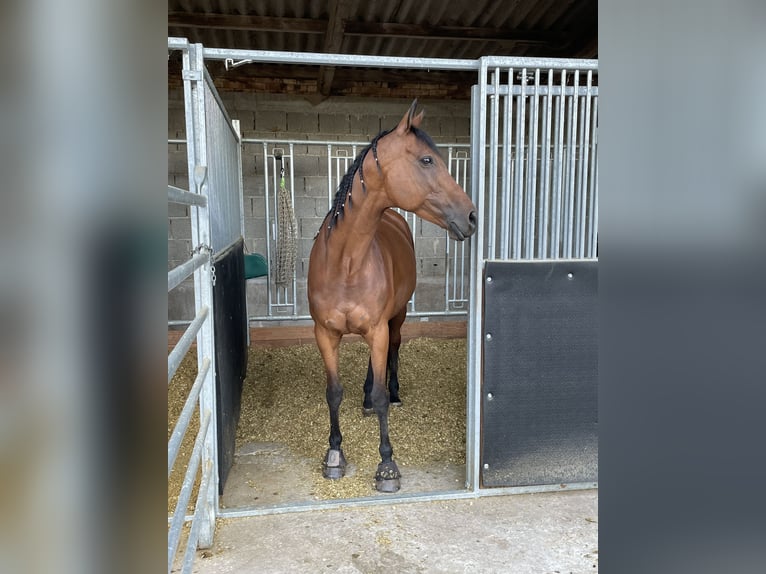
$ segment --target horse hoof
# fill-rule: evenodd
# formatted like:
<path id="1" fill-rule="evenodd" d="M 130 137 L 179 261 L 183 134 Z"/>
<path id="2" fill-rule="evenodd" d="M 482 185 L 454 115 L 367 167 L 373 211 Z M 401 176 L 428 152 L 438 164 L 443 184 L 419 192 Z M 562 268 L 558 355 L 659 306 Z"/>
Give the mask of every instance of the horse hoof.
<path id="1" fill-rule="evenodd" d="M 402 405 L 402 401 L 397 399 L 398 400 L 394 400 L 390 401 L 390 406 L 395 407 L 401 407 Z"/>
<path id="2" fill-rule="evenodd" d="M 394 493 L 400 491 L 400 479 L 392 479 L 376 480 L 376 490 L 383 493 Z"/>
<path id="3" fill-rule="evenodd" d="M 362 412 L 364 417 L 373 415 L 375 412 L 373 408 L 368 408 L 363 406 Z"/>
<path id="4" fill-rule="evenodd" d="M 343 477 L 345 473 L 346 461 L 344 456 L 342 450 L 328 449 L 323 465 L 323 478 L 335 480 Z"/>
<path id="5" fill-rule="evenodd" d="M 380 463 L 375 476 L 376 488 L 379 492 L 390 493 L 397 492 L 400 488 L 400 479 L 401 475 L 395 462 L 392 461 L 387 463 Z"/>

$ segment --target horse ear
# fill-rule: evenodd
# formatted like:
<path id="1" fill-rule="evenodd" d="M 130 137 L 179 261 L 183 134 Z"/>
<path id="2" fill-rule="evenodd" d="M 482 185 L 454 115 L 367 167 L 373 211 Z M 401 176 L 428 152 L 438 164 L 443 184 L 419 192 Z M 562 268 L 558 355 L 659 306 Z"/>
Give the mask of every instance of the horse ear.
<path id="1" fill-rule="evenodd" d="M 415 111 L 417 107 L 417 99 L 414 99 L 408 111 L 399 123 L 396 129 L 402 133 L 407 133 L 411 127 L 418 127 L 423 117 L 423 112 L 415 116 Z"/>

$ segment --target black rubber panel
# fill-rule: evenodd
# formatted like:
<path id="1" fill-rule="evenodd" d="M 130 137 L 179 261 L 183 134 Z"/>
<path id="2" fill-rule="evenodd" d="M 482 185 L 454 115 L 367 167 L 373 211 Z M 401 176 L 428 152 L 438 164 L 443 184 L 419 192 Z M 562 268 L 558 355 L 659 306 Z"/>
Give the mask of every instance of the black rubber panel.
<path id="1" fill-rule="evenodd" d="M 222 495 L 229 471 L 233 463 L 234 457 L 236 430 L 240 413 L 242 388 L 247 366 L 247 323 L 245 299 L 245 282 L 244 241 L 241 239 L 231 247 L 215 256 L 214 260 L 216 281 L 213 287 L 216 370 L 215 374 L 218 440 L 219 490 Z"/>
<path id="2" fill-rule="evenodd" d="M 484 359 L 482 390 L 482 442 L 481 453 L 482 485 L 488 487 L 542 485 L 598 481 L 598 374 L 597 261 L 521 262 L 491 261 L 486 264 L 484 279 L 484 318 L 483 337 Z"/>

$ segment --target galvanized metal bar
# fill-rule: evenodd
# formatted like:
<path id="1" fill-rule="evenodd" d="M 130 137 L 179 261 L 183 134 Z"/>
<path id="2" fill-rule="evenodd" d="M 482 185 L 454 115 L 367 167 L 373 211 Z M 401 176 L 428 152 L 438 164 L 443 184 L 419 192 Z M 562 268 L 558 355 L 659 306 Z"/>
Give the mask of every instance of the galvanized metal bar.
<path id="1" fill-rule="evenodd" d="M 195 504 L 195 510 L 192 518 L 181 570 L 181 574 L 191 574 L 192 568 L 198 546 L 200 528 L 203 520 L 204 512 L 204 501 L 203 497 L 198 497 Z M 210 487 L 212 472 L 212 464 L 208 463 L 203 468 L 202 476 L 200 484 L 200 492 L 206 492 Z"/>
<path id="2" fill-rule="evenodd" d="M 540 191 L 541 199 L 539 217 L 540 227 L 537 257 L 541 259 L 548 257 L 548 237 L 550 228 L 549 224 L 550 198 L 550 161 L 551 155 L 550 151 L 551 143 L 551 95 L 544 95 L 544 102 L 543 124 L 542 129 L 543 133 L 542 156 L 542 179 Z M 553 70 L 549 69 L 547 74 L 549 93 L 553 80 Z"/>
<path id="3" fill-rule="evenodd" d="M 254 506 L 235 509 L 221 509 L 220 518 L 229 519 L 282 514 L 323 510 L 336 510 L 371 507 L 383 505 L 415 503 L 457 500 L 473 500 L 485 497 L 519 495 L 554 492 L 562 492 L 598 489 L 598 483 L 591 482 L 577 483 L 508 487 L 486 488 L 425 493 L 405 494 L 395 494 L 384 497 L 375 497 L 348 499 L 313 501 L 263 506 L 258 507 Z"/>
<path id="4" fill-rule="evenodd" d="M 172 185 L 168 185 L 168 202 L 187 205 L 194 205 L 203 207 L 207 205 L 207 198 L 196 193 L 181 189 Z"/>
<path id="5" fill-rule="evenodd" d="M 202 307 L 197 313 L 194 319 L 185 331 L 171 352 L 168 356 L 168 385 L 177 370 L 182 360 L 209 314 L 209 307 Z"/>
<path id="6" fill-rule="evenodd" d="M 524 250 L 525 260 L 534 258 L 535 234 L 536 195 L 537 183 L 537 142 L 538 120 L 538 90 L 540 74 L 537 68 L 534 75 L 535 89 L 534 94 L 530 96 L 530 114 L 527 165 L 527 184 L 526 188 Z"/>
<path id="7" fill-rule="evenodd" d="M 470 71 L 478 69 L 478 60 L 458 59 L 401 57 L 385 56 L 371 56 L 348 54 L 254 50 L 206 48 L 204 54 L 206 59 L 221 60 L 237 60 L 243 63 L 268 63 L 301 64 L 327 66 L 353 66 L 387 68 L 404 68 L 408 69 Z"/>
<path id="8" fill-rule="evenodd" d="M 489 210 L 490 216 L 488 220 L 487 243 L 487 248 L 486 257 L 490 259 L 496 258 L 497 224 L 497 207 L 498 170 L 497 157 L 498 153 L 499 107 L 498 96 L 492 95 L 490 98 L 491 112 L 490 119 L 490 140 L 489 177 Z M 500 72 L 499 68 L 495 68 L 491 76 L 493 86 L 497 89 L 499 82 L 499 76 Z"/>
<path id="9" fill-rule="evenodd" d="M 182 441 L 187 429 L 197 403 L 201 389 L 210 366 L 210 358 L 204 356 L 203 363 L 203 367 L 196 377 L 172 432 L 171 437 L 168 443 L 168 476 L 170 475 L 179 451 Z"/>
<path id="10" fill-rule="evenodd" d="M 564 148 L 565 100 L 564 96 L 558 96 L 558 106 L 556 107 L 555 122 L 556 145 L 554 149 L 553 170 L 553 184 L 552 199 L 551 222 L 551 258 L 558 259 L 561 255 L 561 230 L 562 226 L 561 209 L 563 165 L 564 155 Z M 566 84 L 566 71 L 561 71 L 560 78 L 562 89 Z"/>
<path id="11" fill-rule="evenodd" d="M 209 255 L 206 253 L 197 253 L 190 259 L 174 268 L 168 272 L 168 293 L 176 287 L 192 274 L 195 270 L 205 264 L 209 259 Z"/>
<path id="12" fill-rule="evenodd" d="M 201 459 L 204 443 L 211 420 L 211 412 L 207 410 L 204 414 L 200 424 L 200 429 L 197 435 L 189 462 L 180 491 L 178 499 L 169 528 L 168 535 L 168 572 L 170 572 L 172 567 L 172 563 L 175 556 L 179 541 L 186 511 Z"/>
<path id="13" fill-rule="evenodd" d="M 272 287 L 273 281 L 273 276 L 271 250 L 270 215 L 269 204 L 268 161 L 268 142 L 263 142 L 262 147 L 263 151 L 264 173 L 263 177 L 264 181 L 265 226 L 266 240 L 267 276 L 267 313 L 269 317 L 273 316 L 273 291 Z"/>
<path id="14" fill-rule="evenodd" d="M 577 98 L 573 95 L 568 101 L 569 115 L 567 123 L 568 132 L 567 145 L 567 173 L 566 188 L 564 196 L 563 244 L 563 257 L 567 259 L 571 259 L 573 255 L 573 228 L 574 206 L 576 163 L 576 150 L 577 144 L 576 135 L 578 112 Z M 579 70 L 574 70 L 574 86 L 577 87 L 579 82 Z"/>
<path id="15" fill-rule="evenodd" d="M 590 176 L 589 183 L 588 206 L 588 227 L 587 232 L 588 240 L 586 248 L 586 258 L 595 258 L 597 251 L 597 242 L 598 220 L 597 216 L 598 202 L 597 193 L 598 189 L 597 166 L 598 157 L 597 152 L 597 127 L 598 105 L 598 98 L 596 95 L 593 99 L 592 108 L 591 127 L 590 132 L 592 136 L 591 142 L 592 150 L 590 157 L 590 165 L 589 172 Z"/>
<path id="16" fill-rule="evenodd" d="M 582 136 L 580 144 L 580 175 L 578 188 L 578 198 L 576 214 L 577 222 L 577 226 L 575 257 L 584 258 L 586 239 L 586 221 L 587 193 L 589 161 L 590 105 L 590 97 L 583 97 L 584 115 L 582 118 Z M 587 77 L 587 85 L 589 89 L 592 82 L 592 72 L 588 70 Z"/>
<path id="17" fill-rule="evenodd" d="M 472 111 L 471 133 L 472 151 L 471 155 L 475 160 L 471 175 L 472 198 L 476 205 L 478 214 L 476 231 L 471 240 L 471 257 L 472 261 L 469 286 L 470 294 L 470 310 L 468 317 L 467 345 L 468 349 L 466 403 L 466 487 L 475 492 L 480 488 L 481 477 L 480 464 L 481 420 L 481 396 L 480 383 L 482 379 L 482 365 L 481 314 L 483 307 L 483 274 L 485 255 L 484 238 L 486 216 L 485 193 L 486 171 L 485 159 L 487 119 L 487 60 L 482 57 L 477 86 L 472 87 L 471 107 Z"/>
<path id="18" fill-rule="evenodd" d="M 560 95 L 571 96 L 576 95 L 582 97 L 598 95 L 598 86 L 591 86 L 590 88 L 583 86 L 573 87 L 575 86 L 555 86 L 539 86 L 537 93 L 538 96 L 545 96 L 549 95 L 556 96 Z M 514 85 L 510 86 L 502 85 L 498 89 L 498 94 L 504 96 L 509 93 L 514 96 L 524 95 L 529 96 L 535 95 L 536 91 L 534 85 L 528 85 L 524 87 L 520 85 Z M 488 86 L 488 91 L 489 95 L 494 95 L 496 91 L 493 86 Z"/>
<path id="19" fill-rule="evenodd" d="M 292 290 L 291 296 L 292 300 L 292 313 L 293 315 L 297 314 L 297 270 L 299 251 L 301 243 L 296 238 L 295 247 L 295 258 L 293 267 Z M 291 204 L 294 214 L 295 196 L 294 147 L 293 143 L 288 144 L 290 159 L 290 192 Z"/>
<path id="20" fill-rule="evenodd" d="M 188 40 L 189 39 L 177 37 L 168 37 L 168 50 L 188 50 L 189 43 Z"/>
<path id="21" fill-rule="evenodd" d="M 278 139 L 262 138 L 250 138 L 242 138 L 243 144 L 253 145 L 254 144 L 287 144 L 323 146 L 327 146 L 329 155 L 332 146 L 353 146 L 352 156 L 348 158 L 352 160 L 357 156 L 356 147 L 361 146 L 366 146 L 370 143 L 356 140 L 333 140 L 329 142 L 325 140 Z M 453 147 L 454 148 L 469 149 L 472 145 L 469 143 L 436 143 L 437 148 Z M 343 170 L 341 176 L 348 170 Z"/>
<path id="22" fill-rule="evenodd" d="M 211 412 L 211 430 L 206 435 L 203 455 L 203 464 L 212 461 L 214 471 L 212 492 L 199 494 L 206 497 L 206 508 L 213 508 L 200 528 L 200 540 L 207 545 L 212 543 L 215 526 L 215 517 L 219 506 L 216 494 L 218 489 L 217 428 L 216 403 L 214 377 L 216 370 L 213 293 L 212 278 L 212 266 L 204 266 L 194 274 L 195 290 L 195 309 L 207 308 L 210 320 L 204 322 L 197 336 L 198 371 L 205 357 L 209 357 L 211 362 L 199 399 L 200 412 Z M 190 45 L 189 53 L 192 76 L 199 78 L 191 84 L 194 89 L 191 94 L 194 129 L 186 132 L 193 135 L 195 155 L 189 159 L 194 162 L 194 168 L 188 171 L 193 175 L 199 193 L 209 197 L 206 173 L 210 155 L 208 150 L 205 84 L 202 73 L 204 66 L 202 45 Z M 192 226 L 192 237 L 193 245 L 213 245 L 218 239 L 214 234 L 210 202 L 208 207 L 192 210 L 197 224 Z"/>
<path id="23" fill-rule="evenodd" d="M 445 244 L 445 280 L 444 284 L 445 300 L 444 311 L 448 312 L 450 307 L 451 295 L 455 290 L 456 277 L 455 266 L 451 264 L 450 254 L 451 250 L 450 239 L 447 233 L 446 235 Z M 447 162 L 448 170 L 453 177 L 455 177 L 455 171 L 459 172 L 459 166 L 456 166 L 453 170 L 453 150 L 452 146 L 448 146 L 448 160 Z M 450 277 L 453 276 L 453 281 L 452 290 L 450 290 Z"/>
<path id="24" fill-rule="evenodd" d="M 504 97 L 504 107 L 503 168 L 502 172 L 503 176 L 502 197 L 500 217 L 501 223 L 501 242 L 500 259 L 507 259 L 509 255 L 511 230 L 510 229 L 511 207 L 512 167 L 512 97 L 507 93 Z M 509 84 L 513 84 L 513 68 L 508 68 L 508 80 Z"/>
<path id="25" fill-rule="evenodd" d="M 522 255 L 523 221 L 522 217 L 524 205 L 523 200 L 524 162 L 526 106 L 525 97 L 522 92 L 516 99 L 517 105 L 515 159 L 515 179 L 513 193 L 513 204 L 512 208 L 513 220 L 513 239 L 511 253 L 511 259 L 520 259 Z M 526 87 L 527 77 L 527 70 L 525 66 L 521 71 L 521 84 L 522 88 Z"/>
<path id="26" fill-rule="evenodd" d="M 241 62 L 299 64 L 337 66 L 346 66 L 435 70 L 472 71 L 480 70 L 483 60 L 378 56 L 329 53 L 297 52 L 256 50 L 205 48 L 204 55 L 206 59 L 223 60 L 237 60 Z M 487 56 L 485 61 L 489 67 L 519 67 L 525 65 L 529 67 L 551 67 L 555 69 L 597 69 L 599 61 L 584 59 L 547 58 L 499 56 Z"/>

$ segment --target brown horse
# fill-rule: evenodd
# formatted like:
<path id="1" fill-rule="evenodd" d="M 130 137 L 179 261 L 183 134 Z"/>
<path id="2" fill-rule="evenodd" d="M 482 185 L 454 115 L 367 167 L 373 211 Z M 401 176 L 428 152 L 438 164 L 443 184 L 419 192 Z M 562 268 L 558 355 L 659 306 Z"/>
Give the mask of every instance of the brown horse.
<path id="1" fill-rule="evenodd" d="M 390 208 L 397 207 L 411 212 L 447 230 L 452 238 L 461 241 L 475 232 L 476 208 L 464 191 L 452 177 L 431 138 L 419 128 L 424 113 L 415 115 L 416 99 L 397 126 L 376 136 L 355 160 L 341 182 L 332 207 L 315 239 L 309 260 L 308 293 L 310 312 L 315 324 L 315 338 L 326 368 L 327 383 L 326 394 L 330 415 L 329 447 L 323 465 L 324 478 L 337 479 L 344 475 L 346 462 L 341 447 L 339 412 L 343 391 L 338 374 L 339 345 L 343 334 L 358 333 L 367 342 L 371 353 L 364 393 L 364 411 L 374 410 L 379 420 L 381 461 L 376 472 L 376 488 L 383 492 L 396 492 L 400 486 L 400 474 L 394 459 L 388 429 L 389 403 L 400 403 L 398 393 L 398 352 L 401 341 L 400 329 L 405 320 L 407 305 L 416 286 L 416 264 L 412 234 L 404 218 Z M 389 394 L 386 387 L 387 367 L 390 375 Z"/>

